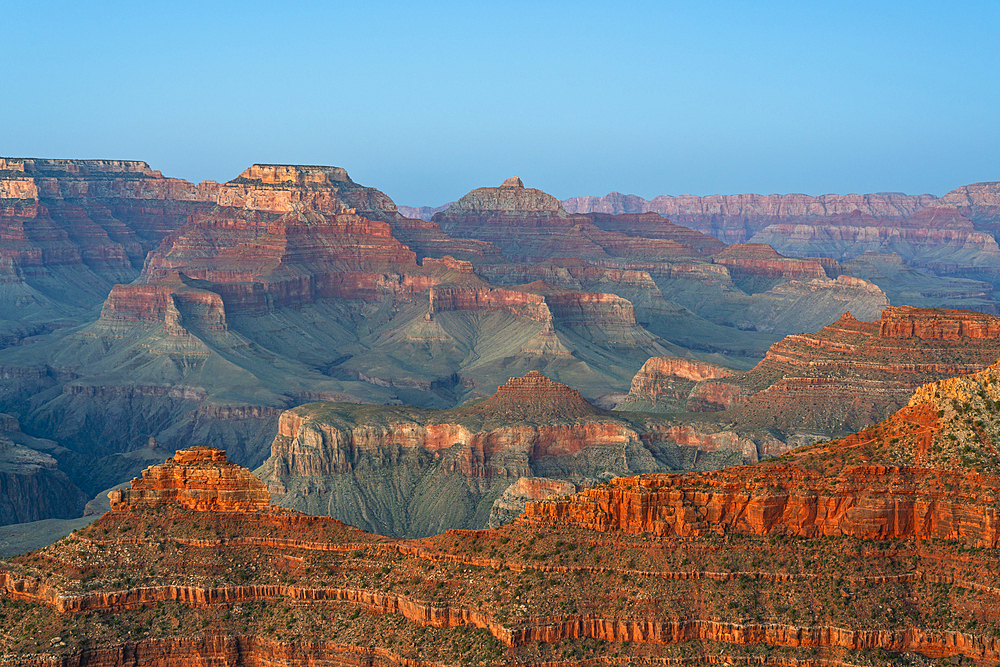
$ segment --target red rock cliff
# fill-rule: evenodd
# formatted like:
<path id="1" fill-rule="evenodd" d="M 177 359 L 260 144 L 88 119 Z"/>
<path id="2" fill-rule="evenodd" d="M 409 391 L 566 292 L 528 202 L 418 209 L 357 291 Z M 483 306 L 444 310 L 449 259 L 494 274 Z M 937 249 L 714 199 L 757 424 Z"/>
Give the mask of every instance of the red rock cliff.
<path id="1" fill-rule="evenodd" d="M 163 464 L 152 466 L 143 471 L 141 478 L 133 479 L 129 489 L 116 490 L 109 493 L 113 511 L 127 511 L 164 505 L 178 505 L 184 508 L 201 511 L 236 512 L 261 511 L 270 506 L 270 496 L 265 484 L 256 478 L 245 468 L 228 462 L 224 451 L 207 447 L 193 447 L 178 452 Z"/>

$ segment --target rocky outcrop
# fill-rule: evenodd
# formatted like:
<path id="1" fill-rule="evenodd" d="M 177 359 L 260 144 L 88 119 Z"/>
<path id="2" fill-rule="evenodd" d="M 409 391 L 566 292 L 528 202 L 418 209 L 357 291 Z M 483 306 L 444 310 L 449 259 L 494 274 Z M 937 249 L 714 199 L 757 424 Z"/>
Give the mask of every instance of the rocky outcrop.
<path id="1" fill-rule="evenodd" d="M 328 519 L 280 511 L 239 513 L 188 510 L 175 504 L 110 512 L 91 527 L 41 551 L 13 559 L 0 567 L 0 590 L 8 623 L 0 644 L 11 664 L 238 664 L 260 660 L 272 664 L 461 664 L 473 657 L 523 665 L 533 654 L 561 667 L 586 661 L 684 663 L 694 649 L 710 651 L 709 664 L 839 665 L 882 664 L 957 657 L 987 663 L 999 658 L 994 604 L 1000 595 L 997 509 L 1000 457 L 986 445 L 970 455 L 975 436 L 1000 433 L 994 405 L 1000 398 L 1000 366 L 982 373 L 926 386 L 903 411 L 877 427 L 839 441 L 814 445 L 758 465 L 700 474 L 649 475 L 600 483 L 566 497 L 574 487 L 539 479 L 519 480 L 505 500 L 539 496 L 516 522 L 485 531 L 454 530 L 423 540 L 387 540 Z M 42 615 L 45 626 L 27 624 Z"/>
<path id="2" fill-rule="evenodd" d="M 316 513 L 327 513 L 347 522 L 397 535 L 432 534 L 446 527 L 480 527 L 486 525 L 494 502 L 519 478 L 547 478 L 574 484 L 633 471 L 715 467 L 758 457 L 757 444 L 733 434 L 719 436 L 648 416 L 634 417 L 609 413 L 592 405 L 576 391 L 535 371 L 502 385 L 490 399 L 465 407 L 440 412 L 388 407 L 359 409 L 335 404 L 305 406 L 283 413 L 270 457 L 257 473 L 267 482 L 279 505 Z M 446 507 L 437 503 L 443 492 L 451 499 Z"/>
<path id="3" fill-rule="evenodd" d="M 571 419 L 601 414 L 600 410 L 587 401 L 579 392 L 562 383 L 554 382 L 538 371 L 530 371 L 525 376 L 512 378 L 506 383 L 500 386 L 492 397 L 470 408 L 472 412 L 498 420 L 541 422 L 557 419 Z"/>
<path id="4" fill-rule="evenodd" d="M 57 461 L 51 455 L 14 442 L 7 434 L 0 432 L 0 525 L 4 525 L 51 519 L 64 519 L 73 518 L 80 515 L 88 498 L 57 466 Z M 19 431 L 15 421 L 8 415 L 2 416 L 13 421 L 13 425 L 2 427 L 3 431 Z"/>
<path id="5" fill-rule="evenodd" d="M 731 532 L 759 535 L 778 534 L 804 537 L 847 536 L 868 540 L 887 539 L 954 540 L 971 547 L 996 549 L 1000 544 L 1000 515 L 995 504 L 1000 490 L 1000 457 L 987 440 L 1000 426 L 993 404 L 1000 396 L 1000 366 L 993 366 L 975 375 L 947 380 L 923 386 L 903 409 L 878 426 L 840 440 L 798 450 L 794 454 L 756 466 L 694 475 L 650 476 L 612 480 L 609 485 L 585 491 L 566 500 L 543 501 L 527 505 L 525 517 L 527 521 L 569 523 L 600 531 L 616 530 L 661 535 L 695 536 Z"/>
<path id="6" fill-rule="evenodd" d="M 792 430 L 812 430 L 829 435 L 854 431 L 878 422 L 905 405 L 916 388 L 928 382 L 985 369 L 1000 356 L 1000 342 L 991 334 L 999 318 L 970 311 L 886 307 L 878 322 L 864 322 L 847 313 L 837 322 L 813 334 L 791 335 L 771 347 L 765 358 L 752 370 L 724 382 L 735 382 L 751 397 L 731 413 L 731 419 L 742 426 L 757 425 Z"/>
<path id="7" fill-rule="evenodd" d="M 798 259 L 781 256 L 772 246 L 760 243 L 732 244 L 711 257 L 713 262 L 727 267 L 735 280 L 749 276 L 768 278 L 782 278 L 799 280 L 824 279 L 828 277 L 823 265 L 819 260 L 809 259 Z"/>
<path id="8" fill-rule="evenodd" d="M 22 268 L 41 274 L 45 267 L 65 265 L 87 268 L 107 280 L 113 280 L 140 269 L 144 257 L 167 233 L 181 224 L 188 215 L 204 208 L 215 196 L 216 184 L 209 182 L 196 185 L 177 179 L 166 178 L 143 162 L 107 160 L 49 160 L 0 158 L 0 211 L 4 224 L 4 255 L 15 259 Z"/>
<path id="9" fill-rule="evenodd" d="M 227 461 L 225 451 L 207 447 L 193 447 L 178 452 L 163 464 L 152 466 L 143 471 L 141 478 L 132 480 L 130 488 L 110 491 L 109 495 L 112 511 L 134 511 L 139 509 L 173 505 L 197 511 L 232 512 L 251 512 L 265 510 L 270 504 L 270 495 L 265 484 L 259 481 L 247 469 Z"/>
<path id="10" fill-rule="evenodd" d="M 879 335 L 884 338 L 913 339 L 944 341 L 960 341 L 964 339 L 972 341 L 1000 340 L 1000 318 L 990 315 L 967 311 L 943 309 L 920 309 L 907 306 L 886 308 L 880 322 Z"/>
<path id="11" fill-rule="evenodd" d="M 706 381 L 732 377 L 736 371 L 719 365 L 680 357 L 653 357 L 647 361 L 633 379 L 630 391 L 621 409 L 664 411 L 691 411 L 695 412 L 725 410 L 744 399 L 744 391 L 739 385 Z"/>
<path id="12" fill-rule="evenodd" d="M 514 520 L 523 512 L 526 503 L 556 496 L 562 496 L 571 494 L 579 490 L 577 484 L 564 480 L 555 480 L 542 478 L 522 477 L 507 488 L 500 497 L 495 500 L 492 506 L 487 524 L 487 528 L 497 528 Z"/>
<path id="13" fill-rule="evenodd" d="M 950 191 L 933 204 L 934 206 L 951 207 L 957 209 L 962 215 L 987 228 L 993 230 L 1000 220 L 1000 182 L 983 182 L 968 185 Z"/>

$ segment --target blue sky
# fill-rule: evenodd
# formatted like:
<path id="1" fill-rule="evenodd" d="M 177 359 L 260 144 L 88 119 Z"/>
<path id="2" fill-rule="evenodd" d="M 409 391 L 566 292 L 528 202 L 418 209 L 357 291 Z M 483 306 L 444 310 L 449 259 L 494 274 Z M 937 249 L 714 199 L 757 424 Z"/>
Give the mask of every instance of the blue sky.
<path id="1" fill-rule="evenodd" d="M 167 175 L 193 180 L 227 180 L 255 161 L 345 166 L 356 181 L 379 188 L 403 205 L 432 205 L 455 199 L 474 187 L 497 184 L 511 174 L 560 198 L 620 191 L 650 198 L 659 194 L 876 192 L 942 193 L 966 183 L 1000 178 L 1000 2 L 500 2 L 229 3 L 33 2 L 4 3 L 0 31 L 6 63 L 0 74 L 0 154 L 16 156 L 143 159 Z"/>

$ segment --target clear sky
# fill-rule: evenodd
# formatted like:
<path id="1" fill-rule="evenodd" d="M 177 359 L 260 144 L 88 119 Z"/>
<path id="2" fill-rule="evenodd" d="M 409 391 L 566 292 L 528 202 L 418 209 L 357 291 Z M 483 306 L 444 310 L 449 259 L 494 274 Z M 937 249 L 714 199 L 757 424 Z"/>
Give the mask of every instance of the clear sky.
<path id="1" fill-rule="evenodd" d="M 908 192 L 938 194 L 970 182 L 1000 179 L 1000 2 L 839 1 L 751 2 L 268 2 L 51 2 L 35 0 L 0 5 L 0 41 L 5 63 L 0 75 L 0 156 L 142 159 L 169 176 L 226 181 L 255 161 L 345 166 L 355 181 L 381 189 L 401 205 L 437 205 L 513 175 L 560 198 L 620 191 L 650 198 L 659 194 Z"/>

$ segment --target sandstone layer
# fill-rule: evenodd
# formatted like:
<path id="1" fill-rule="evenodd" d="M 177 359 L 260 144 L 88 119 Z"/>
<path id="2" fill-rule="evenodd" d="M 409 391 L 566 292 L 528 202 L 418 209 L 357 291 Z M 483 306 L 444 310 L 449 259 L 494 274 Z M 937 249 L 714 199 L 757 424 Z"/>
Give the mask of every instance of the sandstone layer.
<path id="1" fill-rule="evenodd" d="M 970 547 L 996 549 L 1000 544 L 1000 514 L 996 505 L 1000 486 L 1000 453 L 993 444 L 1000 433 L 1000 420 L 993 406 L 1000 397 L 1000 367 L 1000 363 L 972 375 L 951 378 L 922 386 L 905 407 L 880 424 L 840 440 L 809 446 L 757 465 L 700 474 L 646 476 L 616 479 L 598 489 L 589 489 L 566 500 L 543 501 L 527 506 L 525 518 L 530 521 L 565 521 L 601 531 L 649 532 L 658 535 L 695 536 L 730 532 L 763 535 L 774 533 L 803 537 L 847 536 L 872 540 L 886 539 L 953 540 Z"/>

